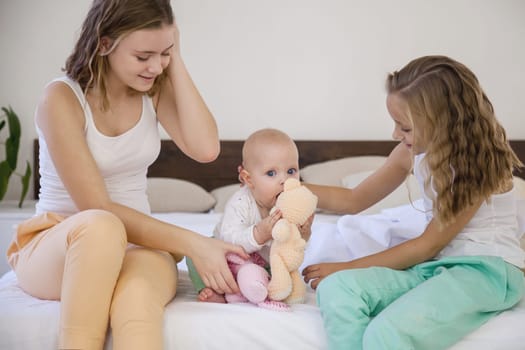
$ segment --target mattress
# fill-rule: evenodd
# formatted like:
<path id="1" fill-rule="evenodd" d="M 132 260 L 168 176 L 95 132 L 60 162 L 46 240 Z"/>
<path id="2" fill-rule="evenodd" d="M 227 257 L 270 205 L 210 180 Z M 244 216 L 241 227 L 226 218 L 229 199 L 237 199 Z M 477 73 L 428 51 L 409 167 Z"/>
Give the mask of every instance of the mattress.
<path id="1" fill-rule="evenodd" d="M 251 304 L 223 304 L 201 303 L 196 301 L 196 294 L 189 279 L 184 261 L 179 264 L 180 276 L 177 296 L 166 306 L 164 332 L 166 350 L 190 350 L 256 349 L 288 350 L 293 349 L 309 350 L 328 349 L 320 312 L 315 303 L 315 291 L 308 289 L 306 303 L 292 306 L 291 312 L 281 312 L 259 308 Z M 19 350 L 49 350 L 57 348 L 59 313 L 59 302 L 40 300 L 27 295 L 17 285 L 16 275 L 11 271 L 0 277 L 0 349 Z M 501 349 L 512 350 L 525 349 L 525 332 L 520 328 L 525 322 L 525 299 L 519 304 L 497 316 L 453 346 L 449 350 L 486 350 Z M 346 245 L 346 238 L 340 234 L 342 223 L 348 229 L 348 219 L 332 215 L 318 214 L 314 219 L 312 236 L 307 246 L 304 266 L 318 261 L 333 261 L 356 253 Z M 160 219 L 210 236 L 221 214 L 164 213 L 154 215 Z M 371 221 L 381 219 L 400 223 L 405 215 L 418 224 L 410 208 L 404 207 L 400 210 L 359 219 Z M 111 349 L 111 336 L 109 332 L 105 349 Z M 366 242 L 361 242 L 362 246 L 366 249 Z"/>

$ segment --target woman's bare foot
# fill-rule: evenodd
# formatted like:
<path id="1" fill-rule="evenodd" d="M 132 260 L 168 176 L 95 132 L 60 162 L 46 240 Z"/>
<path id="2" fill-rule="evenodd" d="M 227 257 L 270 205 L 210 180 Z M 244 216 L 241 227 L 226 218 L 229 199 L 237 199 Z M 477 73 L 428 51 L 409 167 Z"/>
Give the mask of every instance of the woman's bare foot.
<path id="1" fill-rule="evenodd" d="M 208 287 L 205 287 L 200 291 L 198 296 L 198 300 L 202 302 L 225 303 L 226 303 L 225 296 L 216 292 L 212 289 Z"/>

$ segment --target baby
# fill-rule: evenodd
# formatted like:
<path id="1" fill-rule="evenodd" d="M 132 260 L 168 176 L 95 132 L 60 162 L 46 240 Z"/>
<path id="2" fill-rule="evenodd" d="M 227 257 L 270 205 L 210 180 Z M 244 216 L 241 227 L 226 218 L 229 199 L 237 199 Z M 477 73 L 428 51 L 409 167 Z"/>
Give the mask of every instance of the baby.
<path id="1" fill-rule="evenodd" d="M 299 159 L 297 146 L 291 138 L 283 132 L 275 129 L 262 129 L 255 132 L 246 139 L 242 151 L 242 164 L 239 168 L 240 189 L 234 193 L 227 203 L 221 220 L 216 227 L 214 233 L 215 237 L 242 246 L 251 257 L 251 261 L 255 265 L 261 266 L 261 271 L 256 272 L 262 276 L 269 268 L 268 262 L 270 247 L 272 240 L 272 229 L 275 223 L 282 217 L 279 210 L 271 211 L 275 204 L 278 196 L 283 190 L 283 185 L 286 179 L 291 178 L 299 179 Z M 203 284 L 189 260 L 188 265 L 194 285 L 199 292 L 198 300 L 209 302 L 231 302 L 242 301 L 242 296 L 225 295 L 217 292 Z M 306 223 L 299 228 L 303 237 L 307 240 L 311 233 L 312 215 Z M 236 276 L 239 260 L 230 256 L 231 268 Z M 283 307 L 282 303 L 266 301 L 271 308 Z M 261 290 L 256 293 L 267 293 L 263 277 L 261 277 Z"/>

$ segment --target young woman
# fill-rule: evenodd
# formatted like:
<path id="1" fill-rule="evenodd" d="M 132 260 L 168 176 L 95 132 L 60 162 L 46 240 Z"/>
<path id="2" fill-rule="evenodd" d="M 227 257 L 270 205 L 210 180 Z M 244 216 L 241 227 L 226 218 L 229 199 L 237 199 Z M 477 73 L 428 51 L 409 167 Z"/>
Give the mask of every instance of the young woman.
<path id="1" fill-rule="evenodd" d="M 238 288 L 225 260 L 225 254 L 232 252 L 248 258 L 242 248 L 159 221 L 151 217 L 146 194 L 146 174 L 148 166 L 156 159 L 160 149 L 159 122 L 182 151 L 198 162 L 212 162 L 220 152 L 216 123 L 188 74 L 179 51 L 179 37 L 169 0 L 95 0 L 84 22 L 79 39 L 65 66 L 66 76 L 47 84 L 35 116 L 40 148 L 41 191 L 36 216 L 20 225 L 17 235 L 8 252 L 10 262 L 23 289 L 37 298 L 61 300 L 61 315 L 58 348 L 63 349 L 102 349 L 109 321 L 112 331 L 114 349 L 163 349 L 163 307 L 175 296 L 177 273 L 173 255 L 191 257 L 206 286 L 222 292 L 237 292 Z"/>

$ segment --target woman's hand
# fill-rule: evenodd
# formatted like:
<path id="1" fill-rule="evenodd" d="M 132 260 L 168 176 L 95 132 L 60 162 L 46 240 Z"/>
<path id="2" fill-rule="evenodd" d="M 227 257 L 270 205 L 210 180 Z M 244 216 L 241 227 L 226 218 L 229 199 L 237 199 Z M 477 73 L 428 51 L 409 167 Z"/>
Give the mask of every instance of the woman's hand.
<path id="1" fill-rule="evenodd" d="M 311 233 L 312 233 L 311 228 L 313 221 L 315 213 L 314 213 L 307 219 L 303 225 L 298 225 L 298 228 L 301 235 L 304 240 L 307 241 L 310 239 Z"/>
<path id="2" fill-rule="evenodd" d="M 307 284 L 310 283 L 311 288 L 316 289 L 318 285 L 323 279 L 329 275 L 338 271 L 344 270 L 349 268 L 348 263 L 346 262 L 339 262 L 337 263 L 323 263 L 311 265 L 305 268 L 302 273 L 304 277 L 304 280 Z"/>
<path id="3" fill-rule="evenodd" d="M 181 59 L 180 46 L 180 34 L 177 26 L 175 21 L 171 26 L 173 34 L 173 44 L 170 50 L 169 49 L 170 62 L 167 68 L 168 70 L 168 74 L 170 77 L 174 77 L 176 73 L 176 66 Z"/>
<path id="4" fill-rule="evenodd" d="M 250 258 L 241 246 L 234 245 L 215 238 L 203 237 L 198 239 L 192 249 L 193 253 L 191 257 L 196 269 L 206 286 L 211 288 L 220 294 L 229 293 L 239 293 L 239 288 L 227 264 L 225 257 L 227 253 L 233 253 L 238 255 L 245 259 Z"/>
<path id="5" fill-rule="evenodd" d="M 180 55 L 180 34 L 175 21 L 171 26 L 173 33 L 174 40 L 171 53 L 173 54 Z"/>

